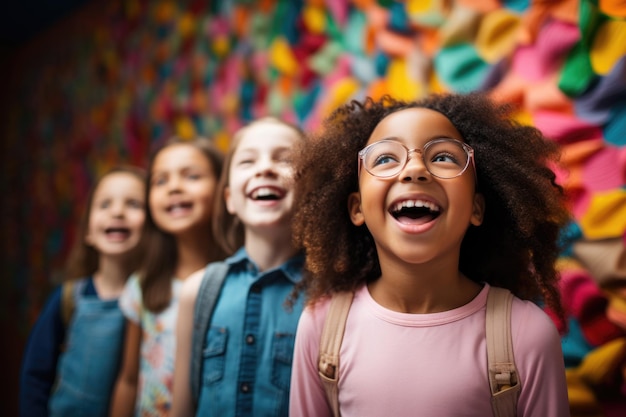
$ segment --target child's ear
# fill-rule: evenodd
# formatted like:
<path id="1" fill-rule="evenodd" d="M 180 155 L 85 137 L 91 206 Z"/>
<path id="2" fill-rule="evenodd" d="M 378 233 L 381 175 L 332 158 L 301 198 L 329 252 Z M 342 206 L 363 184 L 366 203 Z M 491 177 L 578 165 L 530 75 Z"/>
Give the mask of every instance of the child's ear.
<path id="1" fill-rule="evenodd" d="M 234 215 L 235 215 L 235 209 L 233 201 L 232 201 L 230 188 L 228 186 L 224 188 L 224 199 L 226 207 L 227 210 L 229 214 Z"/>
<path id="2" fill-rule="evenodd" d="M 474 195 L 472 215 L 470 221 L 471 225 L 477 226 L 481 225 L 483 221 L 485 209 L 485 203 L 484 196 L 479 193 L 475 193 Z"/>
<path id="3" fill-rule="evenodd" d="M 352 223 L 356 226 L 360 226 L 364 224 L 364 217 L 361 208 L 361 200 L 359 192 L 354 192 L 349 195 L 348 200 L 348 208 L 350 216 Z"/>

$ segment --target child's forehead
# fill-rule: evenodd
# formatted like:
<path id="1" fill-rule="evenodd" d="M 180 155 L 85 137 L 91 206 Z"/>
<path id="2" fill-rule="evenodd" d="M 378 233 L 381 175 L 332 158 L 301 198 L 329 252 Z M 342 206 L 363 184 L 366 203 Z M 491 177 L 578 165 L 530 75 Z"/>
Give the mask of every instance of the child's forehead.
<path id="1" fill-rule="evenodd" d="M 252 124 L 243 129 L 242 134 L 242 139 L 252 137 L 268 132 L 280 132 L 287 135 L 298 137 L 299 135 L 296 129 L 288 124 L 273 120 L 262 120 L 264 121 L 259 121 Z"/>
<path id="2" fill-rule="evenodd" d="M 106 174 L 101 180 L 98 187 L 105 185 L 109 185 L 113 183 L 128 183 L 139 184 L 144 185 L 144 180 L 137 175 L 130 172 L 122 171 Z"/>
<path id="3" fill-rule="evenodd" d="M 370 136 L 370 139 L 380 138 L 382 136 L 402 137 L 416 135 L 427 137 L 437 137 L 444 136 L 462 140 L 462 137 L 452 122 L 443 114 L 437 111 L 431 109 L 420 107 L 413 107 L 395 111 L 381 119 L 375 127 Z"/>
<path id="4" fill-rule="evenodd" d="M 129 190 L 135 190 L 142 195 L 145 187 L 145 182 L 140 178 L 138 176 L 128 172 L 114 172 L 116 173 L 111 173 L 102 178 L 95 190 L 95 195 L 108 194 L 121 194 Z"/>
<path id="5" fill-rule="evenodd" d="M 246 151 L 258 150 L 279 147 L 290 147 L 300 140 L 300 134 L 293 128 L 284 124 L 274 123 L 259 123 L 259 124 L 251 126 L 246 130 L 240 138 L 236 148 L 235 153 Z"/>
<path id="6" fill-rule="evenodd" d="M 205 161 L 210 162 L 205 153 L 199 148 L 190 143 L 178 143 L 169 145 L 161 150 L 154 159 L 153 166 L 153 171 L 166 167 L 182 165 L 189 163 L 189 161 Z"/>

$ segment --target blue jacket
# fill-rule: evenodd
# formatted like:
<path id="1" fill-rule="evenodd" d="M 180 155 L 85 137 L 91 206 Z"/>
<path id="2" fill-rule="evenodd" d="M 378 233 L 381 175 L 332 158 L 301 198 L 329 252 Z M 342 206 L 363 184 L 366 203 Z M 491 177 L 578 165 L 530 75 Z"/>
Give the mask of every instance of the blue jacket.
<path id="1" fill-rule="evenodd" d="M 284 307 L 284 303 L 296 283 L 302 278 L 303 256 L 294 257 L 279 267 L 261 273 L 242 248 L 225 262 L 230 266 L 206 336 L 206 348 L 203 355 L 202 380 L 197 412 L 197 416 L 287 416 L 292 359 L 296 328 L 303 306 L 302 296 L 290 311 Z"/>

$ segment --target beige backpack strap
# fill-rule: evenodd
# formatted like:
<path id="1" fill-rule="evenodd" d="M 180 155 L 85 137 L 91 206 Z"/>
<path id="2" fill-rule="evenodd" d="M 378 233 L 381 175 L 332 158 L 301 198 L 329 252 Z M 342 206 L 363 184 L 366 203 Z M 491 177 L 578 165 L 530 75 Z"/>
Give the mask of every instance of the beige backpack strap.
<path id="1" fill-rule="evenodd" d="M 329 403 L 335 417 L 339 417 L 338 387 L 339 371 L 339 356 L 346 323 L 353 297 L 353 292 L 343 292 L 333 294 L 322 332 L 320 343 L 320 349 L 318 367 L 320 377 Z"/>
<path id="2" fill-rule="evenodd" d="M 63 283 L 61 291 L 61 317 L 64 327 L 67 328 L 71 319 L 74 309 L 75 300 L 74 297 L 74 285 L 76 281 L 71 280 Z"/>
<path id="3" fill-rule="evenodd" d="M 513 297 L 509 290 L 495 287 L 490 287 L 487 300 L 486 315 L 486 335 L 488 362 L 489 379 L 492 395 L 492 406 L 495 417 L 511 417 L 516 416 L 517 401 L 521 387 L 514 361 L 511 331 L 511 312 Z"/>
<path id="4" fill-rule="evenodd" d="M 75 306 L 75 302 L 76 280 L 71 280 L 63 283 L 61 289 L 61 300 L 60 311 L 62 323 L 64 328 L 66 332 L 66 335 L 63 340 L 59 347 L 61 352 L 64 352 L 66 350 L 67 334 L 67 330 L 74 311 Z"/>

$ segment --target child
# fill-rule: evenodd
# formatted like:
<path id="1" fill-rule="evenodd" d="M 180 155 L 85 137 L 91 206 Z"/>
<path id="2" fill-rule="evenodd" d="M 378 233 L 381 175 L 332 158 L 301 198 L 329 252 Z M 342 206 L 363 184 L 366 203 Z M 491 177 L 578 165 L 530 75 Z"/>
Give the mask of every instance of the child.
<path id="1" fill-rule="evenodd" d="M 117 417 L 134 415 L 167 416 L 170 410 L 175 348 L 175 327 L 178 308 L 178 294 L 184 280 L 209 262 L 222 258 L 223 253 L 212 239 L 211 225 L 212 211 L 215 190 L 222 166 L 222 154 L 207 140 L 184 141 L 175 138 L 155 153 L 150 161 L 147 196 L 148 208 L 144 237 L 146 241 L 146 257 L 139 274 L 130 278 L 120 300 L 120 305 L 127 319 L 127 328 L 122 367 L 112 399 L 111 416 Z"/>
<path id="2" fill-rule="evenodd" d="M 262 118 L 241 129 L 234 137 L 218 190 L 224 197 L 216 212 L 215 221 L 218 241 L 232 256 L 225 260 L 228 270 L 206 334 L 194 335 L 194 311 L 197 295 L 202 279 L 212 279 L 201 270 L 186 282 L 181 295 L 181 304 L 177 332 L 178 344 L 174 390 L 173 416 L 247 416 L 256 415 L 287 416 L 293 346 L 297 323 L 304 304 L 293 299 L 289 310 L 284 304 L 301 276 L 304 259 L 292 242 L 291 225 L 293 193 L 292 147 L 301 140 L 302 134 L 297 128 L 273 118 Z M 190 363 L 193 359 L 202 361 L 202 383 L 199 388 L 199 402 L 195 405 L 190 390 Z M 207 346 L 203 357 L 191 358 L 193 337 L 201 337 Z"/>
<path id="3" fill-rule="evenodd" d="M 32 331 L 24 354 L 20 385 L 20 416 L 107 416 L 109 400 L 120 361 L 124 326 L 123 316 L 118 306 L 118 298 L 128 277 L 136 268 L 140 259 L 139 244 L 145 216 L 145 173 L 137 168 L 121 167 L 112 170 L 101 177 L 89 194 L 86 212 L 78 228 L 78 237 L 68 261 L 67 275 L 68 281 L 54 291 L 48 300 Z"/>
<path id="4" fill-rule="evenodd" d="M 535 129 L 506 119 L 506 111 L 478 94 L 433 96 L 410 104 L 389 98 L 344 104 L 326 120 L 322 132 L 299 151 L 295 169 L 302 175 L 298 180 L 294 226 L 295 240 L 304 246 L 311 275 L 304 278 L 309 301 L 299 323 L 294 355 L 290 412 L 291 417 L 332 416 L 318 372 L 320 335 L 332 293 L 354 291 L 339 357 L 338 409 L 342 416 L 492 416 L 485 336 L 485 305 L 490 286 L 506 287 L 518 297 L 513 300 L 511 323 L 514 355 L 522 386 L 517 405 L 517 416 L 561 417 L 569 415 L 563 361 L 558 333 L 549 317 L 529 300 L 543 299 L 552 310 L 561 314 L 554 263 L 559 253 L 556 237 L 569 218 L 561 190 L 547 164 L 555 158 L 558 149 Z"/>

